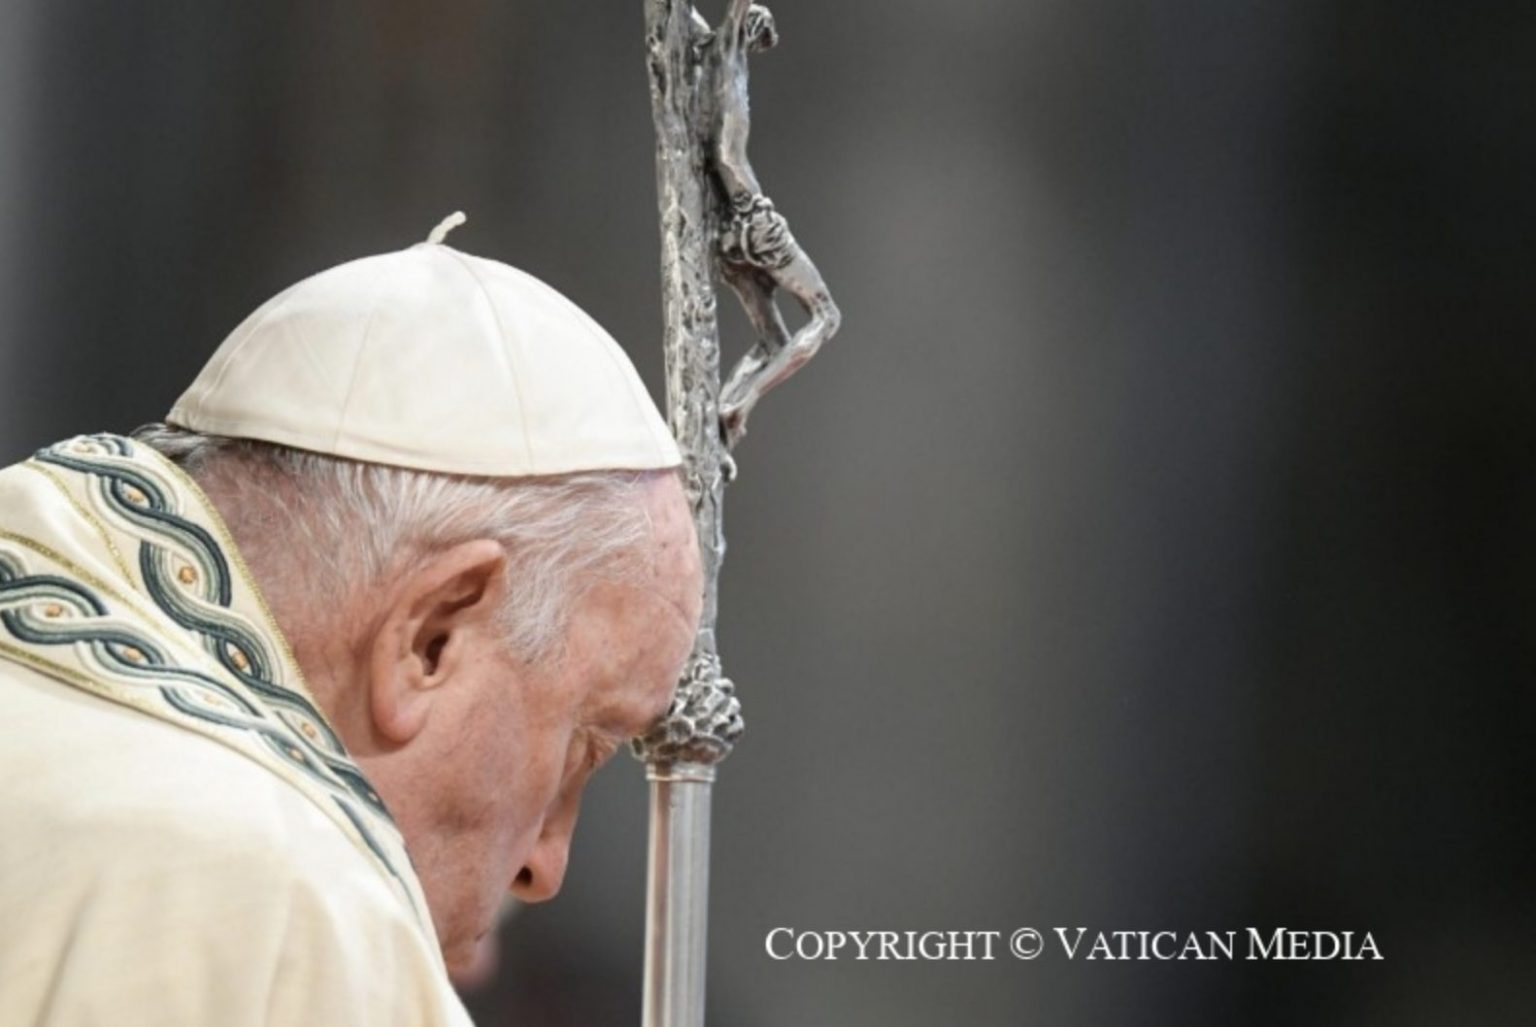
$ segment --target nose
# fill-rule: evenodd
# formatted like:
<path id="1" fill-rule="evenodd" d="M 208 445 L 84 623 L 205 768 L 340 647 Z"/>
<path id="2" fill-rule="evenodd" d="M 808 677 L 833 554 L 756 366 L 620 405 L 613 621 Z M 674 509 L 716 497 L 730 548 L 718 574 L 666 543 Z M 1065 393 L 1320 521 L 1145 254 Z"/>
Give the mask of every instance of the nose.
<path id="1" fill-rule="evenodd" d="M 546 832 L 536 845 L 511 886 L 511 892 L 520 902 L 533 903 L 546 901 L 555 897 L 561 888 L 567 865 L 571 835 L 569 831 Z"/>

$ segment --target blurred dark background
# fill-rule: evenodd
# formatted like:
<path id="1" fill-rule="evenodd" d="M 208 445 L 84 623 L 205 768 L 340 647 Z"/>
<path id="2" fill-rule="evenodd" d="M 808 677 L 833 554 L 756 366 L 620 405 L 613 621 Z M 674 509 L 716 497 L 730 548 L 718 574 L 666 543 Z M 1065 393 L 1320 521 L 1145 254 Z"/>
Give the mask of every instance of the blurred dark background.
<path id="1" fill-rule="evenodd" d="M 717 789 L 710 990 L 713 1025 L 1511 1024 L 1528 1021 L 1536 994 L 1531 684 L 1536 593 L 1536 259 L 1536 6 L 1311 0 L 778 1 L 783 46 L 755 63 L 753 161 L 842 303 L 844 332 L 756 414 L 728 505 L 722 643 L 750 724 Z M 470 213 L 453 244 L 530 269 L 580 302 L 613 332 L 659 390 L 659 310 L 652 143 L 638 0 L 597 5 L 443 0 L 0 1 L 0 458 L 85 430 L 126 430 L 161 415 L 227 331 L 270 294 L 332 263 L 417 242 L 450 210 Z M 594 784 L 563 896 L 508 923 L 500 977 L 469 999 L 482 1026 L 636 1023 L 641 983 L 645 801 L 641 767 L 623 758 Z M 1373 932 L 1383 963 L 776 962 L 763 953 L 769 928 L 1002 929 L 1027 925 L 1187 931 L 1285 927 Z M 745 322 L 731 310 L 724 324 L 739 349 Z"/>

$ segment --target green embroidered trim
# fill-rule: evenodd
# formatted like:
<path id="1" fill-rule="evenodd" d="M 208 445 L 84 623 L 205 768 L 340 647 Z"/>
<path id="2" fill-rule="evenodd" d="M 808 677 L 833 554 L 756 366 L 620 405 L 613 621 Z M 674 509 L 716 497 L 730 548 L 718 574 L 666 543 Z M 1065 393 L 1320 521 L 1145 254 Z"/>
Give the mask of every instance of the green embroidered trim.
<path id="1" fill-rule="evenodd" d="M 116 564 L 124 579 L 131 586 L 134 580 L 127 564 L 104 524 L 78 501 L 60 478 L 47 468 L 39 464 L 34 460 L 27 460 L 22 466 L 45 477 L 84 520 L 91 525 L 97 533 Z"/>
<path id="2" fill-rule="evenodd" d="M 314 698 L 286 636 L 278 624 L 265 597 L 233 539 L 221 515 L 198 484 L 179 467 L 151 447 L 139 446 L 136 451 L 150 456 L 198 502 L 204 515 L 254 599 L 268 633 L 285 658 L 295 677 L 294 688 L 313 703 Z M 323 713 L 316 712 L 324 722 Z"/>
<path id="3" fill-rule="evenodd" d="M 188 633 L 230 679 L 200 669 L 165 649 L 163 621 L 138 605 L 139 590 L 126 594 L 40 541 L 0 529 L 0 537 L 53 563 L 74 578 L 27 571 L 19 553 L 0 550 L 0 626 L 20 646 L 0 639 L 0 654 L 95 693 L 136 706 L 152 695 L 159 696 L 163 718 L 190 717 L 211 727 L 257 741 L 283 765 L 324 790 L 369 852 L 396 881 L 416 910 L 415 897 L 354 801 L 393 827 L 392 818 L 311 697 L 285 639 L 216 510 L 192 480 L 159 454 L 119 436 L 97 435 L 69 440 L 38 452 L 25 466 L 43 475 L 97 532 L 130 586 L 138 584 L 161 614 Z M 138 541 L 138 582 L 114 542 L 112 529 L 80 502 L 67 479 L 77 476 L 119 530 Z M 252 595 L 266 625 L 249 621 L 234 606 L 237 585 Z M 183 495 L 193 495 L 211 529 L 179 512 Z M 47 646 L 71 653 L 84 669 L 74 669 L 36 651 Z M 298 677 L 298 691 L 282 682 Z M 117 615 L 104 599 L 138 624 Z"/>
<path id="4" fill-rule="evenodd" d="M 203 640 L 205 650 L 228 672 L 271 704 L 275 713 L 299 734 L 301 746 L 355 797 L 388 822 L 392 820 L 381 799 L 346 753 L 340 739 L 308 695 L 285 686 L 276 677 L 278 664 L 267 644 L 269 638 L 283 639 L 262 602 L 273 635 L 267 637 L 231 609 L 235 587 L 231 563 L 250 580 L 233 544 L 226 548 L 202 525 L 179 514 L 176 486 L 191 483 L 176 468 L 174 482 L 162 479 L 137 456 L 145 449 L 124 438 L 102 434 L 69 440 L 39 451 L 36 460 L 88 476 L 105 508 L 139 539 L 138 564 L 145 591 L 165 615 Z M 227 531 L 211 508 L 204 510 L 228 543 Z M 206 505 L 206 497 L 193 485 L 192 492 Z"/>
<path id="5" fill-rule="evenodd" d="M 366 822 L 351 806 L 353 784 L 302 747 L 298 733 L 259 700 L 215 676 L 180 664 L 152 633 L 115 614 L 103 597 L 118 598 L 110 592 L 97 593 L 86 583 L 54 574 L 28 572 L 18 553 L 0 548 L 0 626 L 18 645 L 0 639 L 0 654 L 96 694 L 138 706 L 132 695 L 157 694 L 165 706 L 162 716 L 175 721 L 172 711 L 259 741 L 281 763 L 322 788 L 337 806 L 368 849 L 410 897 L 410 891 Z M 85 669 L 76 669 L 42 655 L 36 650 L 54 647 L 73 656 Z M 41 553 L 49 548 L 7 532 L 4 537 Z"/>
<path id="6" fill-rule="evenodd" d="M 0 528 L 0 538 L 24 547 L 64 568 L 71 574 L 95 588 L 126 608 L 152 628 L 155 624 L 155 618 L 138 606 L 130 597 L 52 548 L 31 538 Z"/>

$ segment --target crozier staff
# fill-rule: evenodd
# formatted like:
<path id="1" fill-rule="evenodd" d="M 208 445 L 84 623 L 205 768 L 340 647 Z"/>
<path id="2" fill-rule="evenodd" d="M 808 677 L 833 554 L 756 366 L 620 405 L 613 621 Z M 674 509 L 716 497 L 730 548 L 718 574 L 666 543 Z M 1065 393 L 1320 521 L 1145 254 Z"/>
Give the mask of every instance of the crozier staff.
<path id="1" fill-rule="evenodd" d="M 625 739 L 644 733 L 665 710 L 700 617 L 699 557 L 672 438 L 621 348 L 575 305 L 525 273 L 442 246 L 440 229 L 427 244 L 342 265 L 303 281 L 262 306 L 228 338 L 165 420 L 132 436 L 81 435 L 0 472 L 0 914 L 0 1024 L 300 1025 L 467 1024 L 444 970 L 469 963 L 504 894 L 539 902 L 559 890 L 585 780 Z"/>

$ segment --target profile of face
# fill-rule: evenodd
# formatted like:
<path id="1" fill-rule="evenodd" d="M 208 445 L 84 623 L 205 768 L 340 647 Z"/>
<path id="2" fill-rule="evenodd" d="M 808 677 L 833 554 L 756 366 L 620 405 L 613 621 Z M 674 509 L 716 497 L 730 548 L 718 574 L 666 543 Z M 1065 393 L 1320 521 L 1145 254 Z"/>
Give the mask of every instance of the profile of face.
<path id="1" fill-rule="evenodd" d="M 490 540 L 466 543 L 442 553 L 398 584 L 367 647 L 366 690 L 373 742 L 356 755 L 400 825 L 424 889 L 449 969 L 468 965 L 508 891 L 524 903 L 548 900 L 560 890 L 583 790 L 591 774 L 629 739 L 644 733 L 665 711 L 696 632 L 701 602 L 701 568 L 688 506 L 677 478 L 666 475 L 650 485 L 645 498 L 653 530 L 636 574 L 591 584 L 573 603 L 559 657 L 530 666 L 510 651 L 497 616 L 507 586 L 502 547 Z"/>

